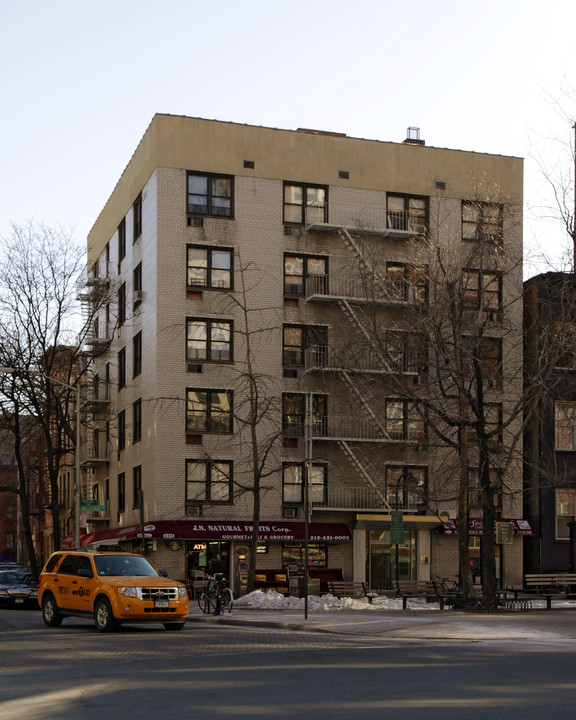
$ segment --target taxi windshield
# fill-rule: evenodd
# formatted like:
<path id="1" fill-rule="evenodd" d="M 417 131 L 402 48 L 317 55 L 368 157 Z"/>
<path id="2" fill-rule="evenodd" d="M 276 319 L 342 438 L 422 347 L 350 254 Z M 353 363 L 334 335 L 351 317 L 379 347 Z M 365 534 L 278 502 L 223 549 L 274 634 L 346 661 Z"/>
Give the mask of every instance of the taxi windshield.
<path id="1" fill-rule="evenodd" d="M 100 576 L 159 576 L 158 571 L 152 566 L 148 560 L 143 557 L 137 556 L 105 555 L 102 555 L 93 557 L 97 573 Z"/>

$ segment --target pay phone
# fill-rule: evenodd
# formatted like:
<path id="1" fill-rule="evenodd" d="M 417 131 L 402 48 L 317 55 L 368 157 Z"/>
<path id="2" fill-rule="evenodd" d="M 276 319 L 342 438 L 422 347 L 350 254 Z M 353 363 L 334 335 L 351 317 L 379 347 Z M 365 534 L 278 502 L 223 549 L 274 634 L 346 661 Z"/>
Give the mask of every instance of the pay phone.
<path id="1" fill-rule="evenodd" d="M 240 595 L 245 594 L 247 588 L 248 578 L 248 558 L 249 552 L 247 547 L 239 547 L 237 550 L 237 561 L 236 565 L 237 587 Z"/>

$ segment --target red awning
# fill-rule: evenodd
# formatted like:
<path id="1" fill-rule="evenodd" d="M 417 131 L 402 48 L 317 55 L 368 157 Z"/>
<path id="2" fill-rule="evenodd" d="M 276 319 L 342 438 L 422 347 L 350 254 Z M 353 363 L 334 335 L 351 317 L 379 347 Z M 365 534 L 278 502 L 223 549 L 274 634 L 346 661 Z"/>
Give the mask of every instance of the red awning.
<path id="1" fill-rule="evenodd" d="M 156 521 L 148 523 L 144 526 L 145 537 L 169 540 L 175 539 L 186 540 L 220 540 L 247 541 L 251 539 L 252 523 L 234 522 L 181 520 L 179 521 Z M 259 540 L 264 541 L 303 541 L 305 537 L 305 522 L 262 522 L 259 526 Z M 335 542 L 348 541 L 352 538 L 348 525 L 341 523 L 309 523 L 309 542 Z M 81 545 L 137 539 L 140 535 L 140 525 L 132 525 L 125 527 L 112 529 L 81 536 Z M 74 542 L 74 534 L 63 539 L 62 546 L 72 546 Z"/>
<path id="2" fill-rule="evenodd" d="M 495 535 L 497 523 L 512 523 L 513 535 L 528 536 L 532 536 L 533 532 L 529 522 L 523 519 L 510 519 L 498 518 L 495 522 Z M 470 535 L 482 535 L 483 529 L 483 520 L 480 518 L 471 518 L 469 521 L 469 531 Z M 458 520 L 450 520 L 442 525 L 437 531 L 441 534 L 446 534 L 453 535 L 457 534 Z"/>

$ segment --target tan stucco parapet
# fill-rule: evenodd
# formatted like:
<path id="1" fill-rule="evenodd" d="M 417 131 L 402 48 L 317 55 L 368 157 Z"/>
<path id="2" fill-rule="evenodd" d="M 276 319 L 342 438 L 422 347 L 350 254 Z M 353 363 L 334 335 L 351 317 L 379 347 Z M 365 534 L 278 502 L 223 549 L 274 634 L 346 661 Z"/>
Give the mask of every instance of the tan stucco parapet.
<path id="1" fill-rule="evenodd" d="M 259 177 L 429 196 L 438 194 L 437 182 L 445 183 L 442 196 L 477 199 L 483 178 L 489 178 L 491 183 L 507 189 L 506 203 L 522 206 L 523 162 L 521 158 L 385 141 L 352 138 L 341 134 L 278 129 L 157 113 L 153 119 L 88 236 L 89 262 L 93 262 L 102 251 L 148 179 L 157 167 Z M 244 160 L 254 161 L 254 169 L 244 169 Z M 349 179 L 339 178 L 339 171 L 348 171 Z M 183 212 L 185 205 L 185 190 L 183 186 Z"/>

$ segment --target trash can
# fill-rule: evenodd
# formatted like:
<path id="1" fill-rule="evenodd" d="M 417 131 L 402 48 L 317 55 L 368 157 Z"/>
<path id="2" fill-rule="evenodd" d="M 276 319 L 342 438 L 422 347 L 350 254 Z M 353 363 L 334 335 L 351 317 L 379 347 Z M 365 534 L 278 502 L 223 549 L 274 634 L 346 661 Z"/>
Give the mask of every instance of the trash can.
<path id="1" fill-rule="evenodd" d="M 320 579 L 314 578 L 308 578 L 308 596 L 313 595 L 320 596 Z M 305 578 L 300 576 L 299 581 L 299 593 L 301 599 L 305 596 Z"/>

